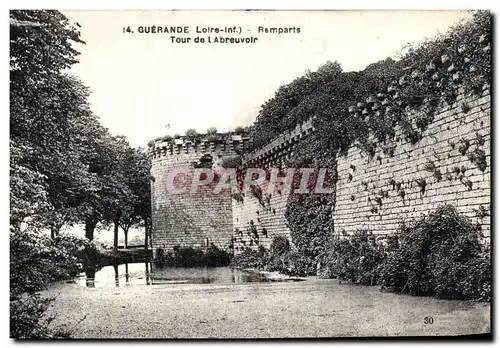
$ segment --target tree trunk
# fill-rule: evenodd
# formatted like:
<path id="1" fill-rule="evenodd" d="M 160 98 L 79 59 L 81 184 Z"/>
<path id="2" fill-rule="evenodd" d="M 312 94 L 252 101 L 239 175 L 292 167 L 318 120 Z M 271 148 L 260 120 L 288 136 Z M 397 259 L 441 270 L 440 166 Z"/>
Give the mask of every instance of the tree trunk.
<path id="1" fill-rule="evenodd" d="M 62 222 L 56 226 L 56 236 L 59 236 L 61 228 L 63 227 L 64 223 Z"/>
<path id="2" fill-rule="evenodd" d="M 115 220 L 114 223 L 114 244 L 113 244 L 115 252 L 118 248 L 118 229 L 119 227 L 118 220 Z"/>
<path id="3" fill-rule="evenodd" d="M 95 219 L 91 218 L 87 218 L 85 222 L 85 237 L 88 239 L 92 241 L 94 238 L 94 231 L 97 224 L 97 222 Z"/>
<path id="4" fill-rule="evenodd" d="M 144 223 L 145 229 L 145 249 L 149 249 L 149 247 L 152 241 L 151 236 L 152 224 L 150 218 L 146 216 L 143 216 Z"/>
<path id="5" fill-rule="evenodd" d="M 52 239 L 54 239 L 60 234 L 60 230 L 62 227 L 64 223 L 62 222 L 58 222 L 60 223 L 54 223 L 54 224 L 50 226 L 51 236 Z"/>
<path id="6" fill-rule="evenodd" d="M 149 237 L 149 246 L 153 247 L 152 246 L 152 241 L 153 243 L 152 236 L 152 223 L 151 218 L 148 218 L 148 222 L 146 226 L 147 226 L 147 233 Z"/>
<path id="7" fill-rule="evenodd" d="M 129 248 L 128 247 L 128 227 L 124 228 L 123 227 L 124 233 L 124 235 L 125 249 Z"/>
<path id="8" fill-rule="evenodd" d="M 53 235 L 52 239 L 58 236 L 59 236 L 61 228 L 65 224 L 62 222 L 57 224 L 56 225 L 51 227 L 51 236 Z"/>

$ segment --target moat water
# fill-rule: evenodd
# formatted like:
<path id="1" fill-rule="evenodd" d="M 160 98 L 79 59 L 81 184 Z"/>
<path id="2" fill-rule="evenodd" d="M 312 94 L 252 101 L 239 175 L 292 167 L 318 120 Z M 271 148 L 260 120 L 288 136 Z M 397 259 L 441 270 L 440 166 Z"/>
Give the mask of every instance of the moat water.
<path id="1" fill-rule="evenodd" d="M 58 282 L 45 291 L 44 296 L 56 298 L 48 313 L 56 318 L 51 324 L 54 328 L 70 330 L 73 338 L 260 338 L 376 336 L 428 336 L 477 334 L 489 332 L 491 327 L 491 310 L 489 304 L 466 301 L 440 300 L 428 297 L 417 297 L 379 291 L 379 287 L 347 284 L 341 284 L 335 279 L 320 279 L 312 276 L 301 282 L 287 277 L 228 268 L 161 268 L 149 263 L 130 263 L 116 266 L 105 267 L 99 271 L 83 273 L 73 283 Z M 433 324 L 425 324 L 425 320 L 432 317 Z"/>
<path id="2" fill-rule="evenodd" d="M 208 284 L 212 283 L 225 284 L 239 284 L 261 282 L 280 282 L 299 281 L 302 279 L 294 278 L 271 278 L 266 274 L 245 270 L 235 269 L 227 267 L 203 268 L 160 267 L 152 263 L 129 263 L 112 266 L 107 266 L 98 271 L 89 270 L 79 275 L 76 279 L 76 283 L 83 287 L 95 288 L 110 287 L 124 287 L 134 285 L 154 285 L 177 284 Z"/>

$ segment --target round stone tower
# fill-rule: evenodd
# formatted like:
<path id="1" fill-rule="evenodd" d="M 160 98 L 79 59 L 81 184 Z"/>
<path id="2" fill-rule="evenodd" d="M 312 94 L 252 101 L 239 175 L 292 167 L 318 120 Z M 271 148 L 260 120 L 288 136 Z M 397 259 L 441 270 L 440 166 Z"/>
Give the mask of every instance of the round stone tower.
<path id="1" fill-rule="evenodd" d="M 153 178 L 151 189 L 152 205 L 152 241 L 153 251 L 160 247 L 166 251 L 172 250 L 176 246 L 200 248 L 212 244 L 224 249 L 230 246 L 233 233 L 233 225 L 231 193 L 228 189 L 218 193 L 213 192 L 214 185 L 201 186 L 194 192 L 188 186 L 185 193 L 173 193 L 169 184 L 172 179 L 169 174 L 176 170 L 193 173 L 196 168 L 216 166 L 221 164 L 224 158 L 238 156 L 248 144 L 249 138 L 244 135 L 220 134 L 198 135 L 194 138 L 182 137 L 165 141 L 157 141 L 150 147 L 150 152 L 152 164 L 151 171 Z M 182 177 L 182 173 L 177 175 L 175 179 Z"/>

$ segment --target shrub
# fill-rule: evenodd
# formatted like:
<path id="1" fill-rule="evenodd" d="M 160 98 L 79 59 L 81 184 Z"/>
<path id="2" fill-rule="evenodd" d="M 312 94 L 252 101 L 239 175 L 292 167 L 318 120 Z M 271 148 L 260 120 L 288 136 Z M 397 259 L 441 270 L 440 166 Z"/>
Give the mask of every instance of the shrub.
<path id="1" fill-rule="evenodd" d="M 200 249 L 195 249 L 191 247 L 185 248 L 174 248 L 173 254 L 167 253 L 165 260 L 166 265 L 180 267 L 194 267 L 202 265 L 203 255 L 203 251 Z"/>
<path id="2" fill-rule="evenodd" d="M 315 269 L 314 262 L 306 256 L 297 252 L 291 251 L 290 241 L 284 236 L 275 236 L 272 241 L 270 247 L 271 253 L 268 262 L 268 271 L 276 271 L 289 276 L 306 276 L 315 274 Z"/>
<path id="3" fill-rule="evenodd" d="M 211 267 L 229 266 L 231 260 L 231 256 L 226 252 L 225 251 L 218 248 L 213 244 L 211 244 L 211 245 L 206 252 L 204 256 L 204 262 L 206 266 Z"/>
<path id="4" fill-rule="evenodd" d="M 290 244 L 288 238 L 287 238 L 283 236 L 275 236 L 272 241 L 270 246 L 271 252 L 273 255 L 277 256 L 289 251 L 290 251 Z"/>
<path id="5" fill-rule="evenodd" d="M 456 286 L 459 293 L 463 295 L 463 297 L 489 302 L 491 301 L 491 260 L 489 252 L 484 252 L 475 258 L 467 262 L 465 269 L 465 275 L 458 282 Z"/>
<path id="6" fill-rule="evenodd" d="M 285 251 L 278 255 L 272 254 L 269 264 L 268 269 L 270 271 L 276 271 L 285 275 L 290 276 L 298 276 L 303 277 L 315 274 L 315 266 L 310 259 L 301 254 L 297 252 L 289 251 Z"/>
<path id="7" fill-rule="evenodd" d="M 57 249 L 66 251 L 70 255 L 74 256 L 78 262 L 82 266 L 78 268 L 99 268 L 100 266 L 101 255 L 99 252 L 95 243 L 86 238 L 82 238 L 66 234 L 57 236 L 53 241 L 54 245 Z"/>
<path id="8" fill-rule="evenodd" d="M 415 295 L 426 295 L 440 298 L 489 300 L 491 284 L 491 267 L 489 258 L 479 243 L 480 226 L 474 224 L 466 217 L 459 215 L 454 207 L 447 205 L 443 205 L 433 212 L 410 225 L 402 225 L 399 234 L 399 246 L 393 254 L 389 256 L 382 269 L 381 276 L 381 284 L 383 288 L 393 291 L 409 293 Z"/>
<path id="9" fill-rule="evenodd" d="M 378 283 L 380 275 L 380 269 L 382 264 L 386 258 L 386 251 L 384 247 L 376 243 L 374 236 L 365 231 L 358 231 L 348 239 L 340 239 L 336 238 L 329 243 L 329 247 L 323 258 L 327 271 L 327 276 L 333 278 L 337 278 L 350 281 L 358 284 L 373 285 Z"/>
<path id="10" fill-rule="evenodd" d="M 263 246 L 259 246 L 258 250 L 254 250 L 250 248 L 246 248 L 242 253 L 235 255 L 231 261 L 231 266 L 234 267 L 245 268 L 266 269 L 269 259 L 269 253 Z"/>
<path id="11" fill-rule="evenodd" d="M 199 248 L 185 247 L 175 246 L 173 252 L 165 253 L 163 249 L 159 248 L 156 251 L 156 257 L 155 262 L 161 266 L 186 267 L 214 267 L 229 266 L 231 259 L 231 255 L 225 251 L 216 247 L 213 243 L 206 251 Z"/>
<path id="12" fill-rule="evenodd" d="M 36 230 L 29 230 L 21 231 L 16 229 L 12 229 L 10 235 L 10 275 L 11 295 L 16 296 L 28 292 L 34 292 L 44 289 L 51 281 L 66 279 L 77 274 L 82 269 L 82 265 L 77 257 L 76 248 L 76 244 L 72 244 L 73 249 L 68 247 L 67 244 L 71 244 L 66 237 L 62 237 L 55 240 L 50 239 L 50 237 Z"/>
<path id="13" fill-rule="evenodd" d="M 48 320 L 43 320 L 44 314 L 48 308 L 53 299 L 44 298 L 37 294 L 27 294 L 23 296 L 11 299 L 10 304 L 10 337 L 20 339 L 42 339 L 51 338 L 52 334 L 48 329 Z"/>
<path id="14" fill-rule="evenodd" d="M 11 227 L 10 240 L 10 336 L 14 338 L 27 339 L 35 339 L 61 337 L 65 334 L 48 329 L 49 318 L 45 318 L 44 314 L 52 300 L 43 297 L 36 292 L 45 289 L 53 281 L 70 278 L 82 270 L 83 264 L 90 260 L 94 260 L 93 256 L 97 251 L 94 244 L 88 240 L 66 235 L 62 235 L 53 240 L 42 232 L 32 228 L 22 231 Z"/>
<path id="15" fill-rule="evenodd" d="M 289 250 L 289 242 L 287 247 L 285 240 L 288 241 L 285 237 L 280 237 L 273 240 L 275 245 L 271 252 L 261 246 L 256 250 L 247 248 L 241 253 L 235 256 L 231 263 L 232 267 L 260 269 L 270 271 L 275 271 L 288 276 L 307 276 L 315 273 L 315 265 L 306 257 L 298 253 Z"/>

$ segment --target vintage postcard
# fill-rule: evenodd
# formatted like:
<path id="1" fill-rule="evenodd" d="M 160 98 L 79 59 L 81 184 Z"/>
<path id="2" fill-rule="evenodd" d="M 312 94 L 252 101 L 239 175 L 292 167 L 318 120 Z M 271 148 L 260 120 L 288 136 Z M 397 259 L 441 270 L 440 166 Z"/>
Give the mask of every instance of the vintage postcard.
<path id="1" fill-rule="evenodd" d="M 484 10 L 397 11 L 353 10 L 10 10 L 10 337 L 16 339 L 151 339 L 372 338 L 431 337 L 491 339 L 491 171 L 492 13 Z"/>

